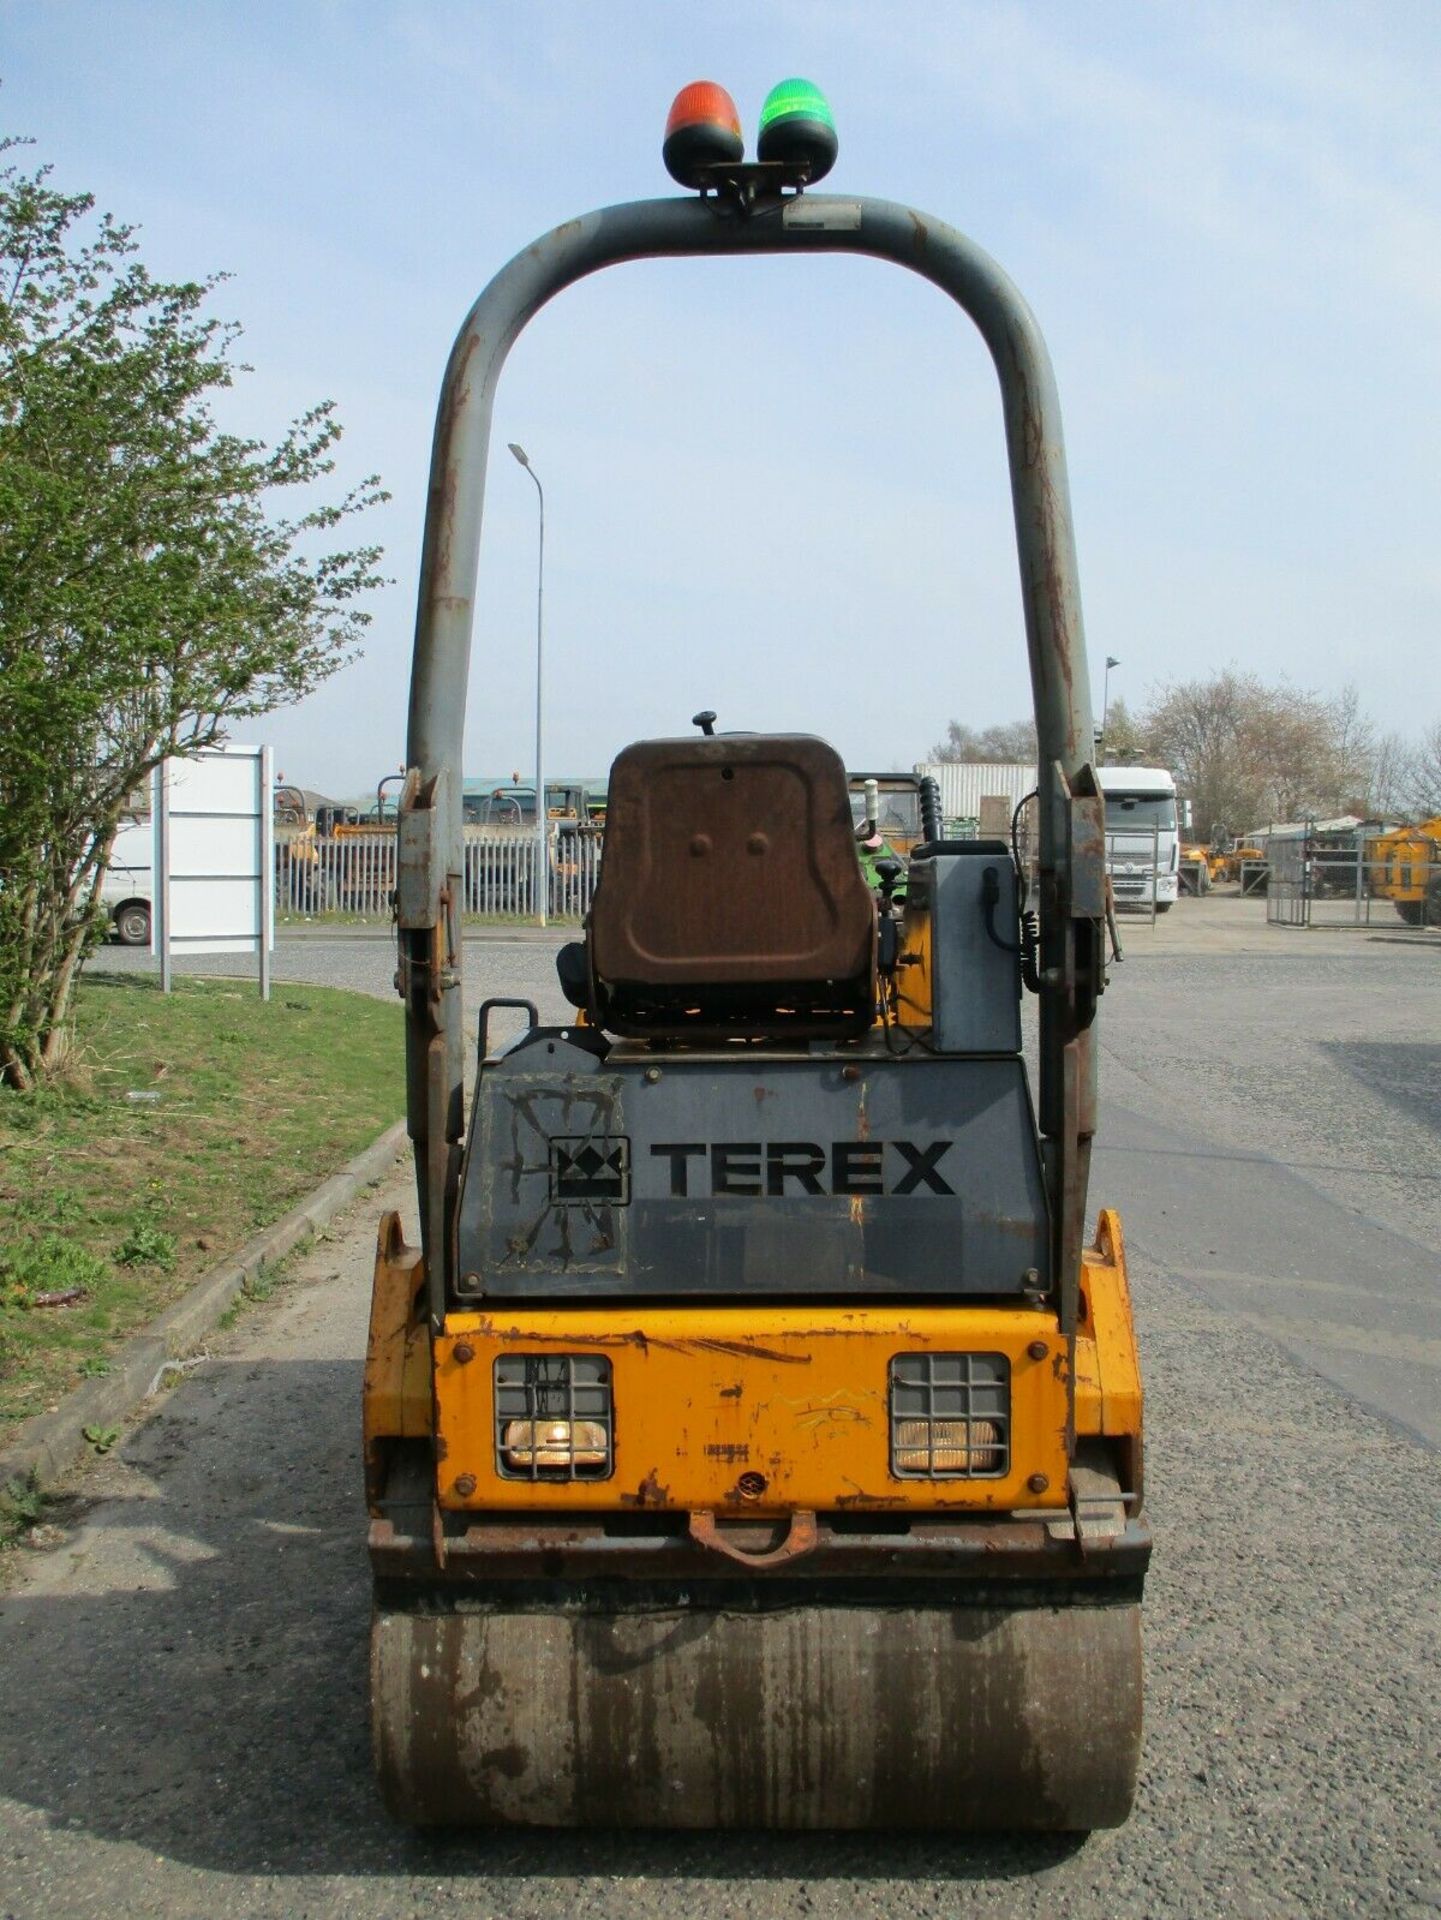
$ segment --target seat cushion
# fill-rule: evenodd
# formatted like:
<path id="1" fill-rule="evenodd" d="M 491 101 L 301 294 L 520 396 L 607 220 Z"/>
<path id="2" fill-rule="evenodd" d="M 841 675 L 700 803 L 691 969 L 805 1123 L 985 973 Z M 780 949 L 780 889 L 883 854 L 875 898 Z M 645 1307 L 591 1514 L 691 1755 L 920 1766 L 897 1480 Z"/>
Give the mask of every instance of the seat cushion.
<path id="1" fill-rule="evenodd" d="M 844 764 L 831 746 L 812 736 L 737 735 L 642 742 L 623 751 L 611 771 L 603 861 L 588 926 L 593 971 L 613 992 L 627 984 L 660 989 L 751 984 L 817 986 L 873 974 L 876 909 L 856 854 Z"/>

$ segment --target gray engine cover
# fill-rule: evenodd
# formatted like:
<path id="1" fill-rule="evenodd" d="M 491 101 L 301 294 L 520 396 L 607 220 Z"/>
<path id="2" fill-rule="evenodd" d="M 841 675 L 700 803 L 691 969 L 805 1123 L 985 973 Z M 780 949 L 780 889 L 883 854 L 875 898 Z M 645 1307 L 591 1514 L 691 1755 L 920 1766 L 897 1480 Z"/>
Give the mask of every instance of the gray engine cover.
<path id="1" fill-rule="evenodd" d="M 911 865 L 909 883 L 912 895 L 927 897 L 933 928 L 933 1044 L 943 1053 L 1018 1052 L 1021 1048 L 1019 955 L 997 944 L 997 939 L 1015 945 L 1018 925 L 1015 869 L 1009 854 L 998 855 L 983 842 L 964 854 L 939 854 Z M 994 870 L 999 897 L 990 916 L 996 939 L 988 932 L 982 896 L 986 869 Z"/>
<path id="2" fill-rule="evenodd" d="M 464 1297 L 546 1302 L 596 1296 L 1010 1295 L 1049 1282 L 1047 1217 L 1038 1146 L 1022 1060 L 829 1055 L 724 1057 L 616 1051 L 603 1060 L 554 1031 L 539 1030 L 481 1069 L 474 1103 L 458 1223 L 459 1291 Z"/>

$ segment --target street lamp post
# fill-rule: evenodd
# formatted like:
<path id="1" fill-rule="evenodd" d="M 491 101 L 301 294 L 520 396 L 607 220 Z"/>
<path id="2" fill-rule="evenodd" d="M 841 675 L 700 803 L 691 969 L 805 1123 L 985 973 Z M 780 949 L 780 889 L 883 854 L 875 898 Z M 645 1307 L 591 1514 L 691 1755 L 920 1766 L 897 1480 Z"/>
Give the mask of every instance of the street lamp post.
<path id="1" fill-rule="evenodd" d="M 546 926 L 549 888 L 549 859 L 548 814 L 543 765 L 543 630 L 544 494 L 542 485 L 523 448 L 515 443 L 508 443 L 509 450 L 536 485 L 539 504 L 539 542 L 537 586 L 536 646 L 535 756 L 536 832 L 534 865 L 535 898 L 540 926 Z"/>
<path id="2" fill-rule="evenodd" d="M 1105 658 L 1105 670 L 1103 682 L 1103 710 L 1100 733 L 1100 747 L 1104 759 L 1109 697 L 1109 676 L 1112 669 L 1118 667 L 1121 663 L 1118 658 L 1108 655 Z"/>

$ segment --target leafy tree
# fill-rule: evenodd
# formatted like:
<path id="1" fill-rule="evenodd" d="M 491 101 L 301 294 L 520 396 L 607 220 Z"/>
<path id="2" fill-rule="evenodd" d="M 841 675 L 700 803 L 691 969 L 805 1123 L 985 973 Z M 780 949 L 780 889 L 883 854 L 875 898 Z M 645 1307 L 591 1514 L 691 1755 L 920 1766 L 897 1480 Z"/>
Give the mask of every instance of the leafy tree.
<path id="1" fill-rule="evenodd" d="M 1441 815 L 1441 720 L 1432 724 L 1421 737 L 1415 749 L 1408 755 L 1404 775 L 1404 797 L 1406 805 L 1416 819 L 1431 818 Z"/>
<path id="2" fill-rule="evenodd" d="M 1142 731 L 1123 696 L 1117 695 L 1111 698 L 1105 717 L 1105 736 L 1098 746 L 1102 757 L 1107 764 L 1145 764 L 1149 755 L 1149 747 Z"/>
<path id="3" fill-rule="evenodd" d="M 1260 805 L 1257 784 L 1243 748 L 1249 688 L 1234 672 L 1227 672 L 1207 680 L 1166 687 L 1142 718 L 1157 763 L 1169 767 L 1193 803 L 1196 831 L 1204 837 L 1221 825 L 1237 828 L 1254 820 Z"/>
<path id="4" fill-rule="evenodd" d="M 1394 731 L 1378 737 L 1375 747 L 1368 794 L 1367 814 L 1387 821 L 1395 819 L 1405 812 L 1409 804 L 1410 766 L 1412 755 L 1403 736 Z"/>
<path id="5" fill-rule="evenodd" d="M 233 358 L 239 327 L 205 312 L 218 279 L 173 285 L 153 279 L 139 260 L 133 229 L 94 211 L 93 196 L 57 192 L 45 167 L 26 173 L 10 159 L 0 169 L 0 1077 L 14 1087 L 33 1087 L 59 1060 L 77 971 L 100 932 L 99 886 L 125 803 L 164 756 L 189 753 L 223 738 L 232 724 L 302 697 L 349 659 L 369 615 L 356 603 L 377 583 L 378 547 L 325 550 L 340 522 L 384 497 L 374 477 L 337 499 L 319 499 L 341 428 L 329 401 L 297 418 L 272 446 L 220 430 L 211 407 L 243 368 Z M 287 518 L 274 501 L 297 488 L 305 504 Z"/>
<path id="6" fill-rule="evenodd" d="M 1339 811 L 1335 780 L 1335 739 L 1333 719 L 1325 704 L 1312 695 L 1284 687 L 1257 689 L 1243 731 L 1242 744 L 1259 787 L 1264 812 L 1271 820 L 1294 821 L 1313 815 L 1329 815 Z"/>
<path id="7" fill-rule="evenodd" d="M 1209 678 L 1163 688 L 1140 722 L 1158 763 L 1169 766 L 1193 801 L 1197 831 L 1203 838 L 1222 826 L 1239 833 L 1266 822 L 1371 812 L 1381 747 L 1352 687 L 1331 701 L 1284 683 L 1273 687 L 1230 668 Z"/>
<path id="8" fill-rule="evenodd" d="M 1351 683 L 1328 705 L 1328 712 L 1331 724 L 1331 788 L 1336 803 L 1333 811 L 1337 813 L 1351 812 L 1367 817 L 1376 811 L 1375 789 L 1381 745 L 1375 727 L 1361 708 L 1359 690 Z"/>
<path id="9" fill-rule="evenodd" d="M 1368 813 L 1387 820 L 1416 822 L 1441 816 L 1441 721 L 1436 721 L 1414 742 L 1395 732 L 1381 736 L 1376 742 L 1368 791 Z"/>
<path id="10" fill-rule="evenodd" d="M 977 730 L 953 719 L 948 724 L 947 737 L 932 748 L 930 759 L 939 762 L 991 763 L 1035 763 L 1038 751 L 1034 720 L 1026 719 L 996 724 Z"/>

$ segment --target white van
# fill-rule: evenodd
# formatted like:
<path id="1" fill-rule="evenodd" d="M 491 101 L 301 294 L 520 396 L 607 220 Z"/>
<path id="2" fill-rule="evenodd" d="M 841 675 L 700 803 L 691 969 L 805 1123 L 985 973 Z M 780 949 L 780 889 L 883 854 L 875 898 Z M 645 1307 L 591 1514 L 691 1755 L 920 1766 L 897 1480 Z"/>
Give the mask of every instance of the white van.
<path id="1" fill-rule="evenodd" d="M 125 946 L 148 947 L 151 941 L 153 884 L 153 821 L 149 815 L 127 817 L 117 833 L 108 870 L 101 885 L 100 897 L 108 911 L 113 937 Z"/>

